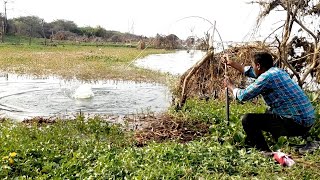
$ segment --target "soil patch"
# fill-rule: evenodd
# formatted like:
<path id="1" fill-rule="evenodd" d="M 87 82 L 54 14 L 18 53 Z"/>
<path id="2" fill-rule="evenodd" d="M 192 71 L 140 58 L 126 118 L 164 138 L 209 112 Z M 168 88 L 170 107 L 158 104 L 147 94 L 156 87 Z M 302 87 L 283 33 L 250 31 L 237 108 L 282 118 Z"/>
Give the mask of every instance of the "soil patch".
<path id="1" fill-rule="evenodd" d="M 206 123 L 202 121 L 196 120 L 189 121 L 176 118 L 166 114 L 161 114 L 163 115 L 153 117 L 149 117 L 149 122 L 141 129 L 136 131 L 134 137 L 137 142 L 137 146 L 142 146 L 146 145 L 150 141 L 162 142 L 169 140 L 176 140 L 179 142 L 183 143 L 191 141 L 199 137 L 202 137 L 208 134 L 210 124 Z"/>

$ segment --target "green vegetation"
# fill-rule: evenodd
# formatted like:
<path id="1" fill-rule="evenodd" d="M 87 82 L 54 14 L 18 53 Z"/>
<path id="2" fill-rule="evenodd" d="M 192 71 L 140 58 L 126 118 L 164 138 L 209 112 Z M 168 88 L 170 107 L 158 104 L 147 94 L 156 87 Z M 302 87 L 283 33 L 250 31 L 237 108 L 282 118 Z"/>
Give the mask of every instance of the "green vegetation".
<path id="1" fill-rule="evenodd" d="M 243 144 L 243 132 L 239 120 L 240 116 L 247 111 L 259 112 L 263 111 L 263 107 L 257 109 L 256 104 L 248 103 L 244 105 L 232 103 L 231 117 L 229 127 L 225 121 L 223 104 L 216 101 L 205 102 L 201 101 L 188 101 L 182 111 L 171 113 L 176 118 L 182 118 L 187 121 L 200 120 L 210 124 L 210 134 L 188 143 L 179 143 L 173 140 L 160 143 L 150 142 L 146 146 L 137 147 L 133 137 L 134 132 L 119 126 L 110 124 L 98 118 L 85 120 L 81 115 L 75 120 L 57 122 L 52 125 L 15 123 L 7 120 L 0 124 L 0 140 L 1 144 L 0 155 L 1 160 L 0 167 L 0 178 L 14 178 L 25 179 L 29 178 L 44 179 L 53 179 L 57 178 L 66 179 L 121 179 L 125 178 L 130 179 L 218 179 L 253 179 L 317 179 L 319 175 L 319 167 L 320 151 L 302 156 L 297 155 L 286 143 L 278 144 L 285 152 L 292 154 L 297 163 L 293 167 L 285 168 L 277 164 L 270 158 L 265 157 L 253 149 L 252 154 L 247 154 Z M 298 141 L 294 139 L 289 141 Z"/>
<path id="2" fill-rule="evenodd" d="M 136 35 L 129 32 L 122 33 L 122 32 L 111 30 L 107 30 L 100 26 L 92 27 L 88 26 L 84 27 L 79 27 L 72 21 L 59 19 L 49 23 L 45 22 L 40 18 L 36 16 L 21 16 L 21 17 L 10 19 L 6 21 L 7 25 L 3 30 L 5 32 L 0 33 L 0 41 L 3 43 L 9 43 L 20 44 L 26 41 L 29 45 L 33 44 L 54 45 L 57 43 L 66 43 L 92 45 L 106 45 L 104 44 L 112 45 L 125 44 L 130 47 L 135 46 L 139 46 L 144 48 L 146 43 L 147 43 L 149 47 L 172 49 L 183 48 L 179 39 L 176 35 L 172 34 L 166 36 L 157 34 L 156 37 L 148 37 L 141 35 Z M 0 22 L 4 20 L 0 13 Z"/>
<path id="3" fill-rule="evenodd" d="M 235 102 L 231 103 L 230 120 L 229 126 L 225 119 L 225 110 L 223 102 L 215 101 L 188 100 L 182 110 L 177 112 L 171 110 L 167 111 L 173 119 L 191 122 L 196 121 L 201 121 L 207 124 L 209 133 L 185 143 L 180 143 L 179 139 L 165 140 L 160 142 L 150 141 L 145 145 L 140 147 L 135 135 L 137 132 L 131 130 L 127 127 L 108 123 L 104 119 L 97 117 L 88 120 L 81 116 L 74 120 L 57 120 L 54 124 L 26 123 L 20 123 L 9 120 L 0 121 L 0 179 L 141 179 L 298 179 L 315 179 L 319 178 L 320 158 L 320 150 L 301 157 L 288 143 L 306 143 L 302 138 L 281 138 L 279 142 L 275 142 L 269 137 L 268 142 L 275 143 L 271 148 L 276 149 L 281 148 L 283 152 L 291 154 L 296 163 L 293 167 L 285 168 L 275 163 L 273 159 L 262 155 L 253 149 L 249 155 L 243 144 L 245 136 L 241 126 L 240 117 L 247 112 L 263 112 L 265 107 L 259 102 L 255 104 L 251 102 L 242 105 Z M 34 45 L 30 46 L 24 45 L 0 45 L 0 71 L 13 72 L 23 74 L 31 74 L 41 76 L 54 75 L 66 78 L 76 78 L 84 80 L 115 79 L 167 82 L 167 75 L 138 68 L 129 64 L 136 58 L 155 53 L 164 53 L 168 51 L 149 49 L 143 51 L 132 48 L 105 46 L 74 46 L 70 45 L 46 46 Z M 319 119 L 317 125 L 311 132 L 313 137 L 320 137 L 319 129 L 320 125 Z M 317 115 L 320 110 L 319 102 L 315 100 L 314 104 L 317 108 Z"/>
<path id="4" fill-rule="evenodd" d="M 82 42 L 95 41 L 99 38 L 99 41 L 110 42 L 122 42 L 128 40 L 133 41 L 138 41 L 147 37 L 132 34 L 128 33 L 122 33 L 118 31 L 107 30 L 100 26 L 92 27 L 88 26 L 84 27 L 80 27 L 72 21 L 60 19 L 49 22 L 45 22 L 40 18 L 36 16 L 21 16 L 17 18 L 8 19 L 7 24 L 5 31 L 5 35 L 4 42 L 8 41 L 6 37 L 11 35 L 20 36 L 26 36 L 36 38 L 42 38 L 46 37 L 48 39 L 52 38 L 56 40 L 77 40 Z M 0 20 L 2 18 L 0 14 Z"/>
<path id="5" fill-rule="evenodd" d="M 167 53 L 171 51 L 161 50 L 163 49 L 151 49 L 139 50 L 135 48 L 107 46 L 90 46 L 90 44 L 80 45 L 62 45 L 54 46 L 32 45 L 21 44 L 23 45 L 0 45 L 0 71 L 5 72 L 12 72 L 22 74 L 28 74 L 40 76 L 56 75 L 67 79 L 74 78 L 91 81 L 105 79 L 128 80 L 161 82 L 165 83 L 167 80 L 167 75 L 136 67 L 132 65 L 134 60 L 150 54 L 161 53 Z"/>
<path id="6" fill-rule="evenodd" d="M 66 46 L 70 45 L 77 46 L 94 46 L 99 47 L 97 46 L 104 47 L 127 47 L 136 48 L 138 44 L 138 42 L 134 41 L 130 44 L 119 42 L 113 43 L 115 42 L 90 42 L 92 41 L 84 42 L 80 42 L 73 40 L 53 40 L 52 42 L 48 39 L 40 38 L 36 38 L 32 37 L 32 38 L 26 36 L 12 35 L 8 35 L 5 37 L 5 41 L 0 45 L 23 45 L 36 46 L 34 47 L 41 46 L 43 47 L 48 46 L 54 46 L 52 47 L 61 46 Z M 47 43 L 46 45 L 44 44 Z"/>

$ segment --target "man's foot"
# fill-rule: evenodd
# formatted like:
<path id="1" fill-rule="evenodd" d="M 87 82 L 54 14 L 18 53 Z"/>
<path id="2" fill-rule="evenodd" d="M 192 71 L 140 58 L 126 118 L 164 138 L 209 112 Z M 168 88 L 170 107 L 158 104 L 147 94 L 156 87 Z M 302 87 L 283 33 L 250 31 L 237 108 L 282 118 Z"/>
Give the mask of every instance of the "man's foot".
<path id="1" fill-rule="evenodd" d="M 261 154 L 266 157 L 270 157 L 273 156 L 273 152 L 267 151 L 260 151 Z"/>
<path id="2" fill-rule="evenodd" d="M 268 151 L 256 149 L 255 150 L 251 148 L 246 148 L 246 154 L 251 154 L 253 152 L 257 152 L 261 154 L 266 157 L 271 157 L 273 155 L 271 151 Z"/>
<path id="3" fill-rule="evenodd" d="M 320 148 L 320 141 L 315 141 L 311 142 L 308 142 L 305 146 L 298 149 L 299 153 L 301 154 L 312 153 L 316 150 Z"/>

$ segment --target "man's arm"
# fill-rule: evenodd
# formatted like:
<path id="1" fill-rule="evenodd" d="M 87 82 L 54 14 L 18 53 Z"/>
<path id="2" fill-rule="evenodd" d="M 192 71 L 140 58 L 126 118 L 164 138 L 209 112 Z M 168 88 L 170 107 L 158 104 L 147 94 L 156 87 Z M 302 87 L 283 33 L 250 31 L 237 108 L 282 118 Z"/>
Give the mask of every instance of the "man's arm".
<path id="1" fill-rule="evenodd" d="M 244 66 L 239 63 L 238 63 L 234 61 L 229 61 L 231 62 L 227 62 L 227 66 L 228 65 L 236 69 L 240 72 L 244 74 Z"/>
<path id="2" fill-rule="evenodd" d="M 225 87 L 226 87 L 231 90 L 235 98 L 241 101 L 246 101 L 251 99 L 257 96 L 263 92 L 268 86 L 268 76 L 259 76 L 259 78 L 254 82 L 244 89 L 240 89 L 236 87 L 230 79 L 229 77 L 225 77 L 224 81 Z"/>
<path id="3" fill-rule="evenodd" d="M 237 99 L 237 94 L 240 89 L 236 87 L 230 79 L 230 78 L 226 76 L 224 80 L 225 87 L 226 87 L 231 90 L 231 91 L 236 99 Z"/>
<path id="4" fill-rule="evenodd" d="M 231 60 L 230 59 L 228 54 L 225 54 L 224 57 L 226 61 L 227 65 L 228 65 L 238 70 L 239 72 L 244 73 L 244 66 L 239 63 L 236 62 Z"/>

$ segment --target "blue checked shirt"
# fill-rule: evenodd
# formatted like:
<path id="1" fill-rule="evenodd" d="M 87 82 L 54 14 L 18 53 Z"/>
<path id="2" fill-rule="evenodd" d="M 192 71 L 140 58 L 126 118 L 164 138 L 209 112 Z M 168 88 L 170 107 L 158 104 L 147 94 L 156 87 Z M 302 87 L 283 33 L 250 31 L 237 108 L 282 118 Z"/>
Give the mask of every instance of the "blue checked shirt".
<path id="1" fill-rule="evenodd" d="M 245 89 L 240 89 L 238 88 L 234 89 L 233 93 L 238 100 L 242 101 L 246 101 L 256 97 L 261 94 L 266 103 L 271 109 L 273 114 L 277 114 L 284 117 L 291 118 L 300 124 L 306 127 L 313 125 L 315 118 L 315 114 L 314 109 L 305 93 L 303 91 L 290 77 L 286 72 L 276 67 L 272 67 L 267 71 L 263 73 L 251 84 Z M 245 67 L 245 75 L 249 77 L 256 78 L 252 67 Z"/>

